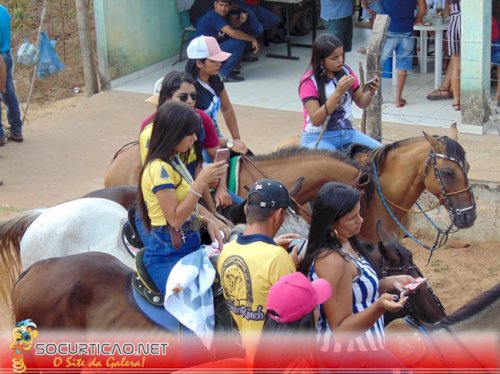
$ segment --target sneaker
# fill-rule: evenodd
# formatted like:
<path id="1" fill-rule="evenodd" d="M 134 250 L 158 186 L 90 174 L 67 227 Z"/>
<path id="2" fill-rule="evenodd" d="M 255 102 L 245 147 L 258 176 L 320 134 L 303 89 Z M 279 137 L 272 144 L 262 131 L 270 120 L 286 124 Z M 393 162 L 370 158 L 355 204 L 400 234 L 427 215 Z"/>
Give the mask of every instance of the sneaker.
<path id="1" fill-rule="evenodd" d="M 227 77 L 223 77 L 222 79 L 224 83 L 237 82 L 239 82 L 244 81 L 244 77 L 239 76 L 232 74 Z"/>
<path id="2" fill-rule="evenodd" d="M 253 53 L 247 53 L 242 57 L 242 61 L 249 62 L 254 62 L 259 60 L 257 59 L 259 59 L 257 55 Z"/>
<path id="3" fill-rule="evenodd" d="M 12 133 L 8 135 L 7 138 L 8 139 L 15 142 L 23 142 L 23 136 L 20 134 L 16 134 Z"/>
<path id="4" fill-rule="evenodd" d="M 6 143 L 5 137 L 0 137 L 0 146 L 4 146 Z"/>

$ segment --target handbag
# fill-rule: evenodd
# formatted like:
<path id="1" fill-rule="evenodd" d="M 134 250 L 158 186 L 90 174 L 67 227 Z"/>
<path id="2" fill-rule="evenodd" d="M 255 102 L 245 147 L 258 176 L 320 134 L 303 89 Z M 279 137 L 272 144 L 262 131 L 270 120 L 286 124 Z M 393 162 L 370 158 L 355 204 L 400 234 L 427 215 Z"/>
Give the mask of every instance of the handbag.
<path id="1" fill-rule="evenodd" d="M 180 249 L 184 243 L 184 235 L 182 229 L 183 228 L 175 229 L 172 226 L 168 225 L 171 241 L 172 245 L 174 249 Z"/>

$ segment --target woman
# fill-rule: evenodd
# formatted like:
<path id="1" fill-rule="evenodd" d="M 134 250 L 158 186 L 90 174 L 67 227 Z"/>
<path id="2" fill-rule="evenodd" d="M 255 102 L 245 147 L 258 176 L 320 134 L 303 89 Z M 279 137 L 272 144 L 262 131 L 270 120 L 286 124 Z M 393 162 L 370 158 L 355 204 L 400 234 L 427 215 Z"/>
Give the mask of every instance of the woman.
<path id="1" fill-rule="evenodd" d="M 383 315 L 386 311 L 397 312 L 407 303 L 405 296 L 398 300 L 393 295 L 386 293 L 413 281 L 412 277 L 407 275 L 387 277 L 379 280 L 378 271 L 366 251 L 358 242 L 356 236 L 359 232 L 363 221 L 360 215 L 360 192 L 349 186 L 334 182 L 329 182 L 320 189 L 313 203 L 309 240 L 305 257 L 299 270 L 313 279 L 326 279 L 334 290 L 333 294 L 320 308 L 320 316 L 317 327 L 321 348 L 321 355 L 328 367 L 336 366 L 347 367 L 372 367 L 399 364 L 396 359 L 384 351 Z"/>
<path id="2" fill-rule="evenodd" d="M 353 100 L 361 109 L 369 106 L 380 84 L 379 78 L 375 76 L 372 83 L 361 90 L 359 82 L 353 71 L 347 66 L 343 64 L 343 47 L 341 41 L 334 36 L 326 33 L 317 37 L 313 44 L 310 67 L 300 80 L 299 94 L 303 103 L 304 123 L 301 139 L 301 145 L 305 147 L 335 150 L 340 149 L 350 143 L 359 143 L 374 149 L 382 144 L 353 128 L 352 119 L 352 104 Z"/>
<path id="3" fill-rule="evenodd" d="M 246 146 L 241 140 L 235 113 L 227 92 L 219 75 L 218 75 L 222 64 L 231 54 L 222 52 L 214 37 L 200 36 L 192 40 L 188 46 L 187 50 L 188 60 L 185 71 L 195 79 L 198 96 L 196 103 L 196 107 L 202 110 L 210 116 L 220 137 L 222 137 L 217 121 L 217 113 L 221 110 L 226 124 L 234 141 L 226 141 L 226 144 L 221 143 L 222 147 L 232 148 L 237 146 L 242 150 L 238 152 L 243 154 L 247 152 Z"/>
<path id="4" fill-rule="evenodd" d="M 202 169 L 194 181 L 178 155 L 188 151 L 197 139 L 197 134 L 201 125 L 199 116 L 186 104 L 172 100 L 166 102 L 159 107 L 155 116 L 148 152 L 145 162 L 140 174 L 138 204 L 146 227 L 151 234 L 144 253 L 144 264 L 153 281 L 163 295 L 165 295 L 166 281 L 171 270 L 178 260 L 199 248 L 201 242 L 199 230 L 201 224 L 205 225 L 212 240 L 219 242 L 219 248 L 222 248 L 222 237 L 216 224 L 212 218 L 198 214 L 198 202 L 201 197 L 201 192 L 209 183 L 219 179 L 225 173 L 227 166 L 224 161 L 209 164 Z"/>
<path id="5" fill-rule="evenodd" d="M 198 95 L 193 78 L 189 74 L 178 71 L 174 71 L 167 74 L 155 83 L 154 94 L 145 101 L 155 104 L 158 107 L 165 102 L 169 100 L 180 101 L 185 103 L 194 109 Z M 212 121 L 208 115 L 199 109 L 194 110 L 200 115 L 202 122 L 199 135 L 197 134 L 198 140 L 190 150 L 186 154 L 181 155 L 181 159 L 188 169 L 193 178 L 201 167 L 203 162 L 201 151 L 206 152 L 208 156 L 207 161 L 213 160 L 217 151 L 220 147 L 220 141 Z M 215 207 L 219 206 L 227 206 L 232 204 L 232 199 L 227 190 L 227 185 L 225 176 L 224 175 L 217 187 L 215 197 L 215 206 L 214 205 L 208 189 L 202 193 L 204 197 L 203 201 L 210 212 L 216 214 Z M 144 120 L 141 126 L 141 131 L 139 139 L 141 160 L 143 164 L 147 156 L 155 112 Z"/>
<path id="6" fill-rule="evenodd" d="M 447 31 L 448 39 L 448 51 L 451 58 L 452 69 L 451 74 L 451 90 L 453 97 L 453 109 L 457 111 L 461 111 L 460 100 L 460 67 L 461 69 L 460 52 L 461 26 L 461 17 L 460 0 L 447 0 L 446 4 L 449 10 L 450 20 Z"/>

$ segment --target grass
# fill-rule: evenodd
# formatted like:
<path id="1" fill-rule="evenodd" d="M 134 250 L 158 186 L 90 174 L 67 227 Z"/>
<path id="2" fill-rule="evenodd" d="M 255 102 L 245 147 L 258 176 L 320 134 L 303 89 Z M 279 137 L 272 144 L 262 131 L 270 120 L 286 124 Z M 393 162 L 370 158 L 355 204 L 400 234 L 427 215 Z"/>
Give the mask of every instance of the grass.
<path id="1" fill-rule="evenodd" d="M 430 264 L 431 268 L 432 266 L 433 271 L 438 272 L 445 271 L 449 270 L 449 265 L 447 265 L 444 261 L 437 259 Z"/>

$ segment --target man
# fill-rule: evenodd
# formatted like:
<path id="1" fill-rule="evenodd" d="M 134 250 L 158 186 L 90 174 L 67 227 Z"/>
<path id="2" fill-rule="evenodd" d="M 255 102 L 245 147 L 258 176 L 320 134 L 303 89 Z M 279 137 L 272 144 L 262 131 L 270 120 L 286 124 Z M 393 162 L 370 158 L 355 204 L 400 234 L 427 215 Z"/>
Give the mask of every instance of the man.
<path id="1" fill-rule="evenodd" d="M 290 202 L 288 192 L 285 186 L 273 179 L 265 179 L 254 184 L 250 190 L 245 208 L 247 226 L 243 234 L 240 234 L 236 240 L 226 244 L 218 260 L 217 266 L 221 281 L 225 298 L 232 315 L 238 326 L 248 356 L 253 357 L 255 346 L 263 326 L 266 309 L 266 301 L 268 292 L 271 286 L 279 280 L 282 276 L 296 271 L 294 261 L 282 246 L 288 246 L 292 239 L 299 236 L 295 234 L 289 234 L 278 237 L 273 241 L 273 238 L 283 223 L 286 212 Z M 297 251 L 295 247 L 292 256 L 297 260 L 296 255 Z"/>
<path id="2" fill-rule="evenodd" d="M 3 101 L 7 107 L 7 116 L 10 127 L 10 132 L 7 138 L 12 141 L 17 142 L 23 142 L 22 129 L 22 124 L 20 114 L 19 104 L 16 96 L 12 73 L 13 67 L 13 62 L 10 47 L 10 16 L 6 7 L 0 4 L 0 53 L 6 68 L 5 77 L 5 89 L 3 90 L 0 83 L 0 102 Z M 4 146 L 6 141 L 2 123 L 0 123 L 0 146 Z M 0 107 L 0 119 L 1 117 L 1 105 Z M 0 80 L 1 83 L 4 78 L 2 77 Z"/>
<path id="3" fill-rule="evenodd" d="M 236 63 L 230 65 L 226 63 L 222 65 L 220 73 L 224 82 L 239 82 L 245 79 L 233 73 L 235 66 L 241 58 L 244 52 L 247 42 L 251 43 L 253 52 L 257 53 L 259 50 L 259 45 L 256 38 L 239 30 L 232 27 L 226 17 L 228 16 L 232 4 L 232 0 L 214 0 L 214 9 L 209 11 L 198 20 L 197 27 L 197 36 L 211 36 L 216 38 L 222 50 L 232 54 Z"/>
<path id="4" fill-rule="evenodd" d="M 380 66 L 384 66 L 387 59 L 392 56 L 394 51 L 396 52 L 397 85 L 395 101 L 395 107 L 401 108 L 405 106 L 406 100 L 402 98 L 403 91 L 407 75 L 407 71 L 412 68 L 414 47 L 413 28 L 414 24 L 422 24 L 426 9 L 426 5 L 425 0 L 381 0 L 381 4 L 385 14 L 389 15 L 390 21 L 386 42 L 383 49 L 381 57 Z M 414 13 L 418 5 L 418 14 L 414 19 Z"/>
<path id="5" fill-rule="evenodd" d="M 326 23 L 326 31 L 340 39 L 342 41 L 344 50 L 343 59 L 345 62 L 345 52 L 350 52 L 352 49 L 353 27 L 353 22 L 352 18 L 354 9 L 353 0 L 321 0 L 321 5 L 320 16 Z"/>

